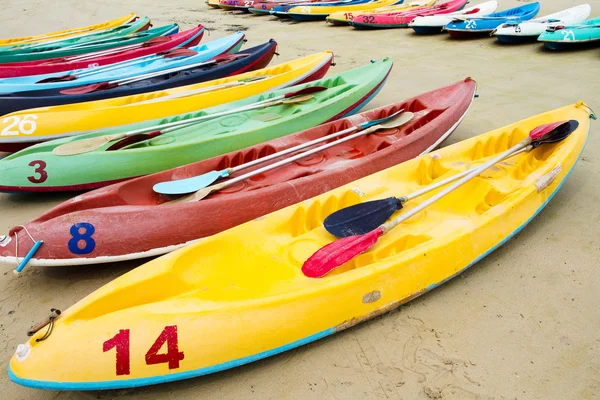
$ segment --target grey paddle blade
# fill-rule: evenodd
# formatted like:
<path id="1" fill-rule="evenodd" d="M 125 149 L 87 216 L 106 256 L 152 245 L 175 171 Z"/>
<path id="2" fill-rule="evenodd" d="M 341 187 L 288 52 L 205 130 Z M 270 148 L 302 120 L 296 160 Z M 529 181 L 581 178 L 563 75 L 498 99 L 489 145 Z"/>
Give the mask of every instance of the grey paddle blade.
<path id="1" fill-rule="evenodd" d="M 402 208 L 402 202 L 399 198 L 393 197 L 384 199 L 366 202 L 344 208 L 329 215 L 324 221 L 324 226 L 327 231 L 338 238 L 342 238 L 357 235 L 363 235 L 375 229 L 384 223 L 398 210 Z"/>
<path id="2" fill-rule="evenodd" d="M 229 176 L 228 170 L 222 170 L 220 171 L 213 171 L 197 176 L 189 178 L 163 182 L 154 185 L 153 190 L 158 193 L 169 195 L 184 194 L 195 192 L 206 187 L 207 187 L 220 178 Z"/>

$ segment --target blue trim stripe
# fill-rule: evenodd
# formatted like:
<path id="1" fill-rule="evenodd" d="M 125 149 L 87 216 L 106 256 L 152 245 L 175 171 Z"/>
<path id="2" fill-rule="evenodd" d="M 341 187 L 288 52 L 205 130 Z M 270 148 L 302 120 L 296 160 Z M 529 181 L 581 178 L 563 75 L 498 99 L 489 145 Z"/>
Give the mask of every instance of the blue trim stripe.
<path id="1" fill-rule="evenodd" d="M 159 376 L 140 378 L 117 380 L 94 382 L 65 382 L 45 381 L 20 378 L 16 376 L 10 368 L 10 363 L 8 367 L 8 375 L 11 380 L 16 383 L 25 386 L 39 389 L 60 390 L 75 390 L 79 391 L 90 390 L 104 390 L 111 389 L 128 388 L 152 385 L 191 378 L 214 373 L 233 368 L 284 352 L 320 339 L 336 332 L 335 328 L 331 328 L 309 336 L 280 347 L 262 352 L 255 355 L 203 368 Z"/>
<path id="2" fill-rule="evenodd" d="M 17 377 L 8 366 L 8 376 L 14 382 L 24 386 L 41 389 L 60 390 L 101 390 L 138 387 L 151 385 L 192 378 L 218 372 L 236 367 L 278 354 L 318 340 L 337 332 L 338 328 L 334 327 L 282 346 L 250 356 L 203 368 L 182 372 L 153 377 L 95 382 L 61 382 L 34 380 Z M 587 137 L 586 142 L 572 167 L 561 182 L 548 198 L 529 219 L 496 245 L 477 258 L 467 266 L 443 281 L 429 285 L 425 292 L 429 291 L 457 276 L 475 264 L 512 238 L 534 219 L 550 201 L 563 185 L 573 171 L 587 143 Z"/>

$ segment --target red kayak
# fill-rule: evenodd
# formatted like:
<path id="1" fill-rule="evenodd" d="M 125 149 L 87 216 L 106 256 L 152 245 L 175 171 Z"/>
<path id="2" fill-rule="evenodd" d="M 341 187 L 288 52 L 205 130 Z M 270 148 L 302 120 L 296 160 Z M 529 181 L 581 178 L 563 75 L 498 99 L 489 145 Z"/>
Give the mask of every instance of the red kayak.
<path id="1" fill-rule="evenodd" d="M 468 77 L 463 81 L 409 99 L 328 123 L 300 132 L 227 154 L 158 173 L 115 184 L 80 195 L 61 204 L 25 225 L 27 232 L 21 227 L 14 227 L 0 244 L 0 262 L 15 264 L 16 233 L 18 237 L 19 256 L 24 257 L 33 245 L 28 233 L 34 238 L 45 241 L 30 262 L 31 265 L 46 266 L 92 264 L 142 258 L 166 253 L 198 239 L 209 236 L 322 193 L 392 166 L 434 149 L 456 129 L 471 105 L 476 89 L 476 83 Z M 187 178 L 209 172 L 239 165 L 357 125 L 363 122 L 386 117 L 402 109 L 415 114 L 410 121 L 400 127 L 357 137 L 302 159 L 235 184 L 196 202 L 164 204 L 170 199 L 153 191 L 153 185 L 162 182 Z M 306 223 L 305 216 L 299 216 L 301 223 Z"/>
<path id="2" fill-rule="evenodd" d="M 155 38 L 147 42 L 136 45 L 122 47 L 95 53 L 91 53 L 75 56 L 16 63 L 7 63 L 0 65 L 0 78 L 6 78 L 32 75 L 56 73 L 95 66 L 99 66 L 121 62 L 136 58 L 163 52 L 169 51 L 177 47 L 188 47 L 197 45 L 202 38 L 204 31 L 203 25 L 198 25 L 197 27 L 168 36 Z"/>

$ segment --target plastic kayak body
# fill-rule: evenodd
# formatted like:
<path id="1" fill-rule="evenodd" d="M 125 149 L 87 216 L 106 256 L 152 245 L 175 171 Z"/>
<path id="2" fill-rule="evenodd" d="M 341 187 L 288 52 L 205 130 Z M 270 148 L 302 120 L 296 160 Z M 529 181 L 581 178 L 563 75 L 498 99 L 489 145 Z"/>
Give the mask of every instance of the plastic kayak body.
<path id="1" fill-rule="evenodd" d="M 561 50 L 585 46 L 600 45 L 600 17 L 594 19 L 588 20 L 581 23 L 564 27 L 561 26 L 552 28 L 548 28 L 549 31 L 544 32 L 539 36 L 538 41 L 543 42 L 544 46 L 553 50 Z"/>
<path id="2" fill-rule="evenodd" d="M 448 14 L 442 14 L 423 16 L 418 16 L 411 21 L 409 25 L 417 34 L 437 34 L 442 32 L 445 26 L 451 22 L 456 17 L 465 17 L 467 16 L 473 18 L 487 15 L 495 12 L 498 6 L 498 2 L 496 0 L 492 0 L 470 7 Z"/>
<path id="3" fill-rule="evenodd" d="M 56 89 L 25 92 L 0 95 L 0 113 L 3 114 L 25 109 L 99 100 L 144 93 L 199 83 L 222 78 L 266 67 L 272 59 L 276 51 L 277 43 L 273 40 L 263 44 L 247 49 L 241 53 L 217 55 L 214 63 L 185 69 L 181 71 L 169 73 L 115 87 L 100 88 L 92 92 L 83 94 L 66 94 Z"/>
<path id="4" fill-rule="evenodd" d="M 437 0 L 422 0 L 418 1 L 403 2 L 400 4 L 395 4 L 393 3 L 379 6 L 369 3 L 367 3 L 363 9 L 357 10 L 351 12 L 345 11 L 340 11 L 330 14 L 326 19 L 327 22 L 335 25 L 346 25 L 351 24 L 359 15 L 369 15 L 368 20 L 370 20 L 371 16 L 375 15 L 391 13 L 399 13 L 411 10 L 418 10 L 422 7 L 434 5 Z"/>
<path id="5" fill-rule="evenodd" d="M 320 3 L 330 3 L 330 0 L 308 0 L 304 1 L 300 0 L 284 0 L 280 1 L 254 1 L 252 6 L 248 8 L 248 11 L 253 14 L 262 15 L 270 14 L 270 11 L 279 6 L 300 5 L 316 5 Z"/>
<path id="6" fill-rule="evenodd" d="M 589 16 L 591 12 L 591 6 L 587 4 L 577 6 L 552 14 L 537 18 L 521 23 L 509 23 L 501 25 L 492 34 L 497 37 L 499 41 L 507 43 L 518 43 L 536 41 L 539 36 L 548 28 L 560 26 L 567 26 L 577 24 L 586 20 Z"/>
<path id="7" fill-rule="evenodd" d="M 23 150 L 0 160 L 0 190 L 13 191 L 59 191 L 89 189 L 107 185 L 114 182 L 161 171 L 219 155 L 314 126 L 339 116 L 355 112 L 381 87 L 392 62 L 381 62 L 360 70 L 353 70 L 328 79 L 322 79 L 290 89 L 281 89 L 265 93 L 265 88 L 285 87 L 298 81 L 302 82 L 324 74 L 329 65 L 313 61 L 310 65 L 303 65 L 303 74 L 296 70 L 279 76 L 252 82 L 242 87 L 223 89 L 219 92 L 199 95 L 193 105 L 198 110 L 161 119 L 144 120 L 140 123 L 72 138 L 59 139 Z M 149 135 L 135 144 L 111 142 L 93 151 L 79 155 L 59 156 L 52 152 L 55 147 L 71 141 L 116 133 L 128 132 L 134 129 L 153 127 L 170 122 L 228 111 L 301 88 L 323 84 L 328 90 L 315 94 L 311 101 L 267 107 L 251 111 L 234 113 L 220 118 L 209 118 L 203 122 L 179 129 L 155 138 Z M 44 174 L 39 170 L 33 178 L 28 178 L 33 160 L 25 160 L 31 157 L 44 164 Z M 230 103 L 226 102 L 231 90 L 244 92 L 243 100 Z M 357 83 L 356 73 L 363 71 L 368 78 L 365 82 Z M 221 106 L 210 108 L 201 106 L 212 102 Z M 273 71 L 276 66 L 259 71 Z M 162 102 L 150 103 L 160 108 Z M 124 147 L 118 150 L 114 146 Z M 332 104 L 335 99 L 339 104 Z"/>
<path id="8" fill-rule="evenodd" d="M 590 124 L 588 110 L 584 105 L 571 105 L 524 120 L 411 160 L 215 235 L 142 265 L 102 287 L 63 312 L 46 341 L 37 341 L 48 329 L 41 329 L 19 348 L 10 361 L 8 373 L 12 381 L 29 387 L 58 390 L 92 390 L 136 387 L 195 377 L 231 368 L 286 351 L 331 335 L 389 311 L 431 290 L 463 272 L 517 234 L 548 204 L 574 168 L 585 145 Z M 361 202 L 405 194 L 484 162 L 522 140 L 529 131 L 540 125 L 571 119 L 579 121 L 579 128 L 559 144 L 548 144 L 529 152 L 522 153 L 490 169 L 379 239 L 373 248 L 322 278 L 307 278 L 301 271 L 302 263 L 318 249 L 333 240 L 321 225 L 324 217 L 340 208 Z M 168 340 L 169 356 L 155 358 L 156 351 Z M 417 206 L 425 199 L 413 199 Z"/>
<path id="9" fill-rule="evenodd" d="M 371 13 L 356 16 L 350 23 L 355 29 L 371 29 L 394 28 L 407 28 L 412 20 L 418 16 L 452 13 L 463 8 L 467 4 L 467 0 L 453 0 L 440 4 L 436 4 L 413 8 L 406 10 L 387 13 Z"/>
<path id="10" fill-rule="evenodd" d="M 267 91 L 289 86 L 324 76 L 330 65 L 333 56 L 332 52 L 322 52 L 314 55 L 239 75 L 155 92 L 109 99 L 40 108 L 12 113 L 4 117 L 1 121 L 6 121 L 0 132 L 0 151 L 12 151 L 17 146 L 22 146 L 62 137 L 72 136 L 107 129 L 122 131 L 126 126 L 144 121 L 148 123 L 182 114 L 192 113 L 204 109 L 254 96 Z M 233 83 L 240 85 L 226 88 L 220 86 Z M 22 127 L 14 126 L 17 118 Z M 244 81 L 258 78 L 260 79 L 252 82 Z"/>
<path id="11" fill-rule="evenodd" d="M 172 57 L 168 54 L 162 56 L 152 55 L 135 60 L 125 61 L 124 63 L 101 67 L 87 68 L 54 74 L 50 74 L 0 79 L 0 95 L 5 93 L 22 92 L 52 89 L 61 89 L 80 86 L 100 82 L 129 78 L 168 69 L 182 67 L 207 61 L 216 56 L 239 49 L 242 45 L 245 36 L 242 31 L 204 44 L 190 47 L 196 54 L 186 56 Z"/>
<path id="12" fill-rule="evenodd" d="M 166 36 L 168 40 L 159 43 L 147 42 L 135 45 L 118 47 L 109 50 L 67 57 L 61 57 L 50 59 L 27 62 L 0 64 L 0 78 L 7 78 L 33 75 L 50 74 L 79 69 L 108 65 L 150 55 L 169 51 L 179 47 L 188 47 L 197 45 L 200 41 L 204 33 L 204 26 L 198 25 L 197 27 L 181 32 Z"/>
<path id="13" fill-rule="evenodd" d="M 79 44 L 49 43 L 44 43 L 29 45 L 25 45 L 5 50 L 0 49 L 0 63 L 10 63 L 39 60 L 82 54 L 145 42 L 155 37 L 173 34 L 178 32 L 178 26 L 174 24 L 156 28 L 148 29 L 150 25 L 150 21 L 147 17 L 136 21 L 130 24 L 124 25 L 113 29 L 114 33 L 108 32 L 103 34 L 91 35 Z"/>
<path id="14" fill-rule="evenodd" d="M 116 184 L 81 195 L 58 206 L 25 225 L 32 236 L 45 242 L 30 262 L 31 266 L 77 265 L 133 259 L 165 253 L 202 237 L 206 237 L 276 210 L 299 202 L 372 173 L 379 171 L 433 149 L 452 133 L 466 114 L 471 104 L 476 87 L 474 80 L 466 80 L 402 101 L 244 149 L 170 170 Z M 250 179 L 201 201 L 190 204 L 163 205 L 166 197 L 152 191 L 155 183 L 194 176 L 247 162 L 348 128 L 366 121 L 382 118 L 402 109 L 415 113 L 414 119 L 399 129 L 387 130 L 355 139 Z M 95 248 L 85 255 L 73 253 L 67 244 L 74 219 L 94 226 Z M 22 258 L 33 244 L 21 227 L 10 230 L 13 243 L 0 248 L 0 262 L 14 264 L 17 240 Z M 202 214 L 205 223 L 198 224 L 195 217 Z M 150 229 L 151 226 L 162 226 L 161 230 Z M 172 235 L 164 235 L 163 231 L 176 232 Z"/>
<path id="15" fill-rule="evenodd" d="M 351 7 L 348 11 L 352 11 L 352 7 L 356 7 L 361 7 L 368 3 L 379 3 L 380 0 L 343 0 L 339 1 L 324 2 L 303 4 L 283 4 L 273 8 L 270 12 L 270 14 L 286 18 L 292 18 L 299 21 L 310 21 L 323 20 L 331 13 L 343 10 L 344 9 L 339 7 Z"/>
<path id="16" fill-rule="evenodd" d="M 529 20 L 535 17 L 539 11 L 540 7 L 540 3 L 536 2 L 510 9 L 475 18 L 463 17 L 456 17 L 461 19 L 457 20 L 456 18 L 445 27 L 446 31 L 453 37 L 458 38 L 466 38 L 488 34 L 501 25 L 510 22 L 520 22 Z"/>
<path id="17" fill-rule="evenodd" d="M 137 17 L 135 13 L 131 13 L 122 17 L 107 21 L 101 23 L 83 27 L 70 29 L 48 33 L 40 35 L 13 38 L 0 40 L 0 48 L 3 47 L 52 41 L 70 38 L 76 36 L 81 36 L 102 31 L 105 31 L 126 24 L 133 22 Z"/>

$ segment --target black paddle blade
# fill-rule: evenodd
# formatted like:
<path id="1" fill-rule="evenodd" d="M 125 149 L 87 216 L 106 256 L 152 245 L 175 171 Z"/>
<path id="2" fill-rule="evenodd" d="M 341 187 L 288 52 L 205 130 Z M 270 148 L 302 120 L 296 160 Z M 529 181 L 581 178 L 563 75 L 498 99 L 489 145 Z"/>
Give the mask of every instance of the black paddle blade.
<path id="1" fill-rule="evenodd" d="M 384 223 L 392 216 L 394 212 L 402 208 L 402 202 L 399 198 L 391 197 L 386 199 L 371 201 L 344 208 L 329 215 L 324 221 L 324 226 L 327 231 L 336 237 L 341 238 L 358 235 L 362 235 L 372 231 Z"/>
<path id="2" fill-rule="evenodd" d="M 533 141 L 531 145 L 535 148 L 543 144 L 551 143 L 555 143 L 563 140 L 576 130 L 580 123 L 576 120 L 570 120 L 563 123 L 550 131 L 540 138 Z"/>

